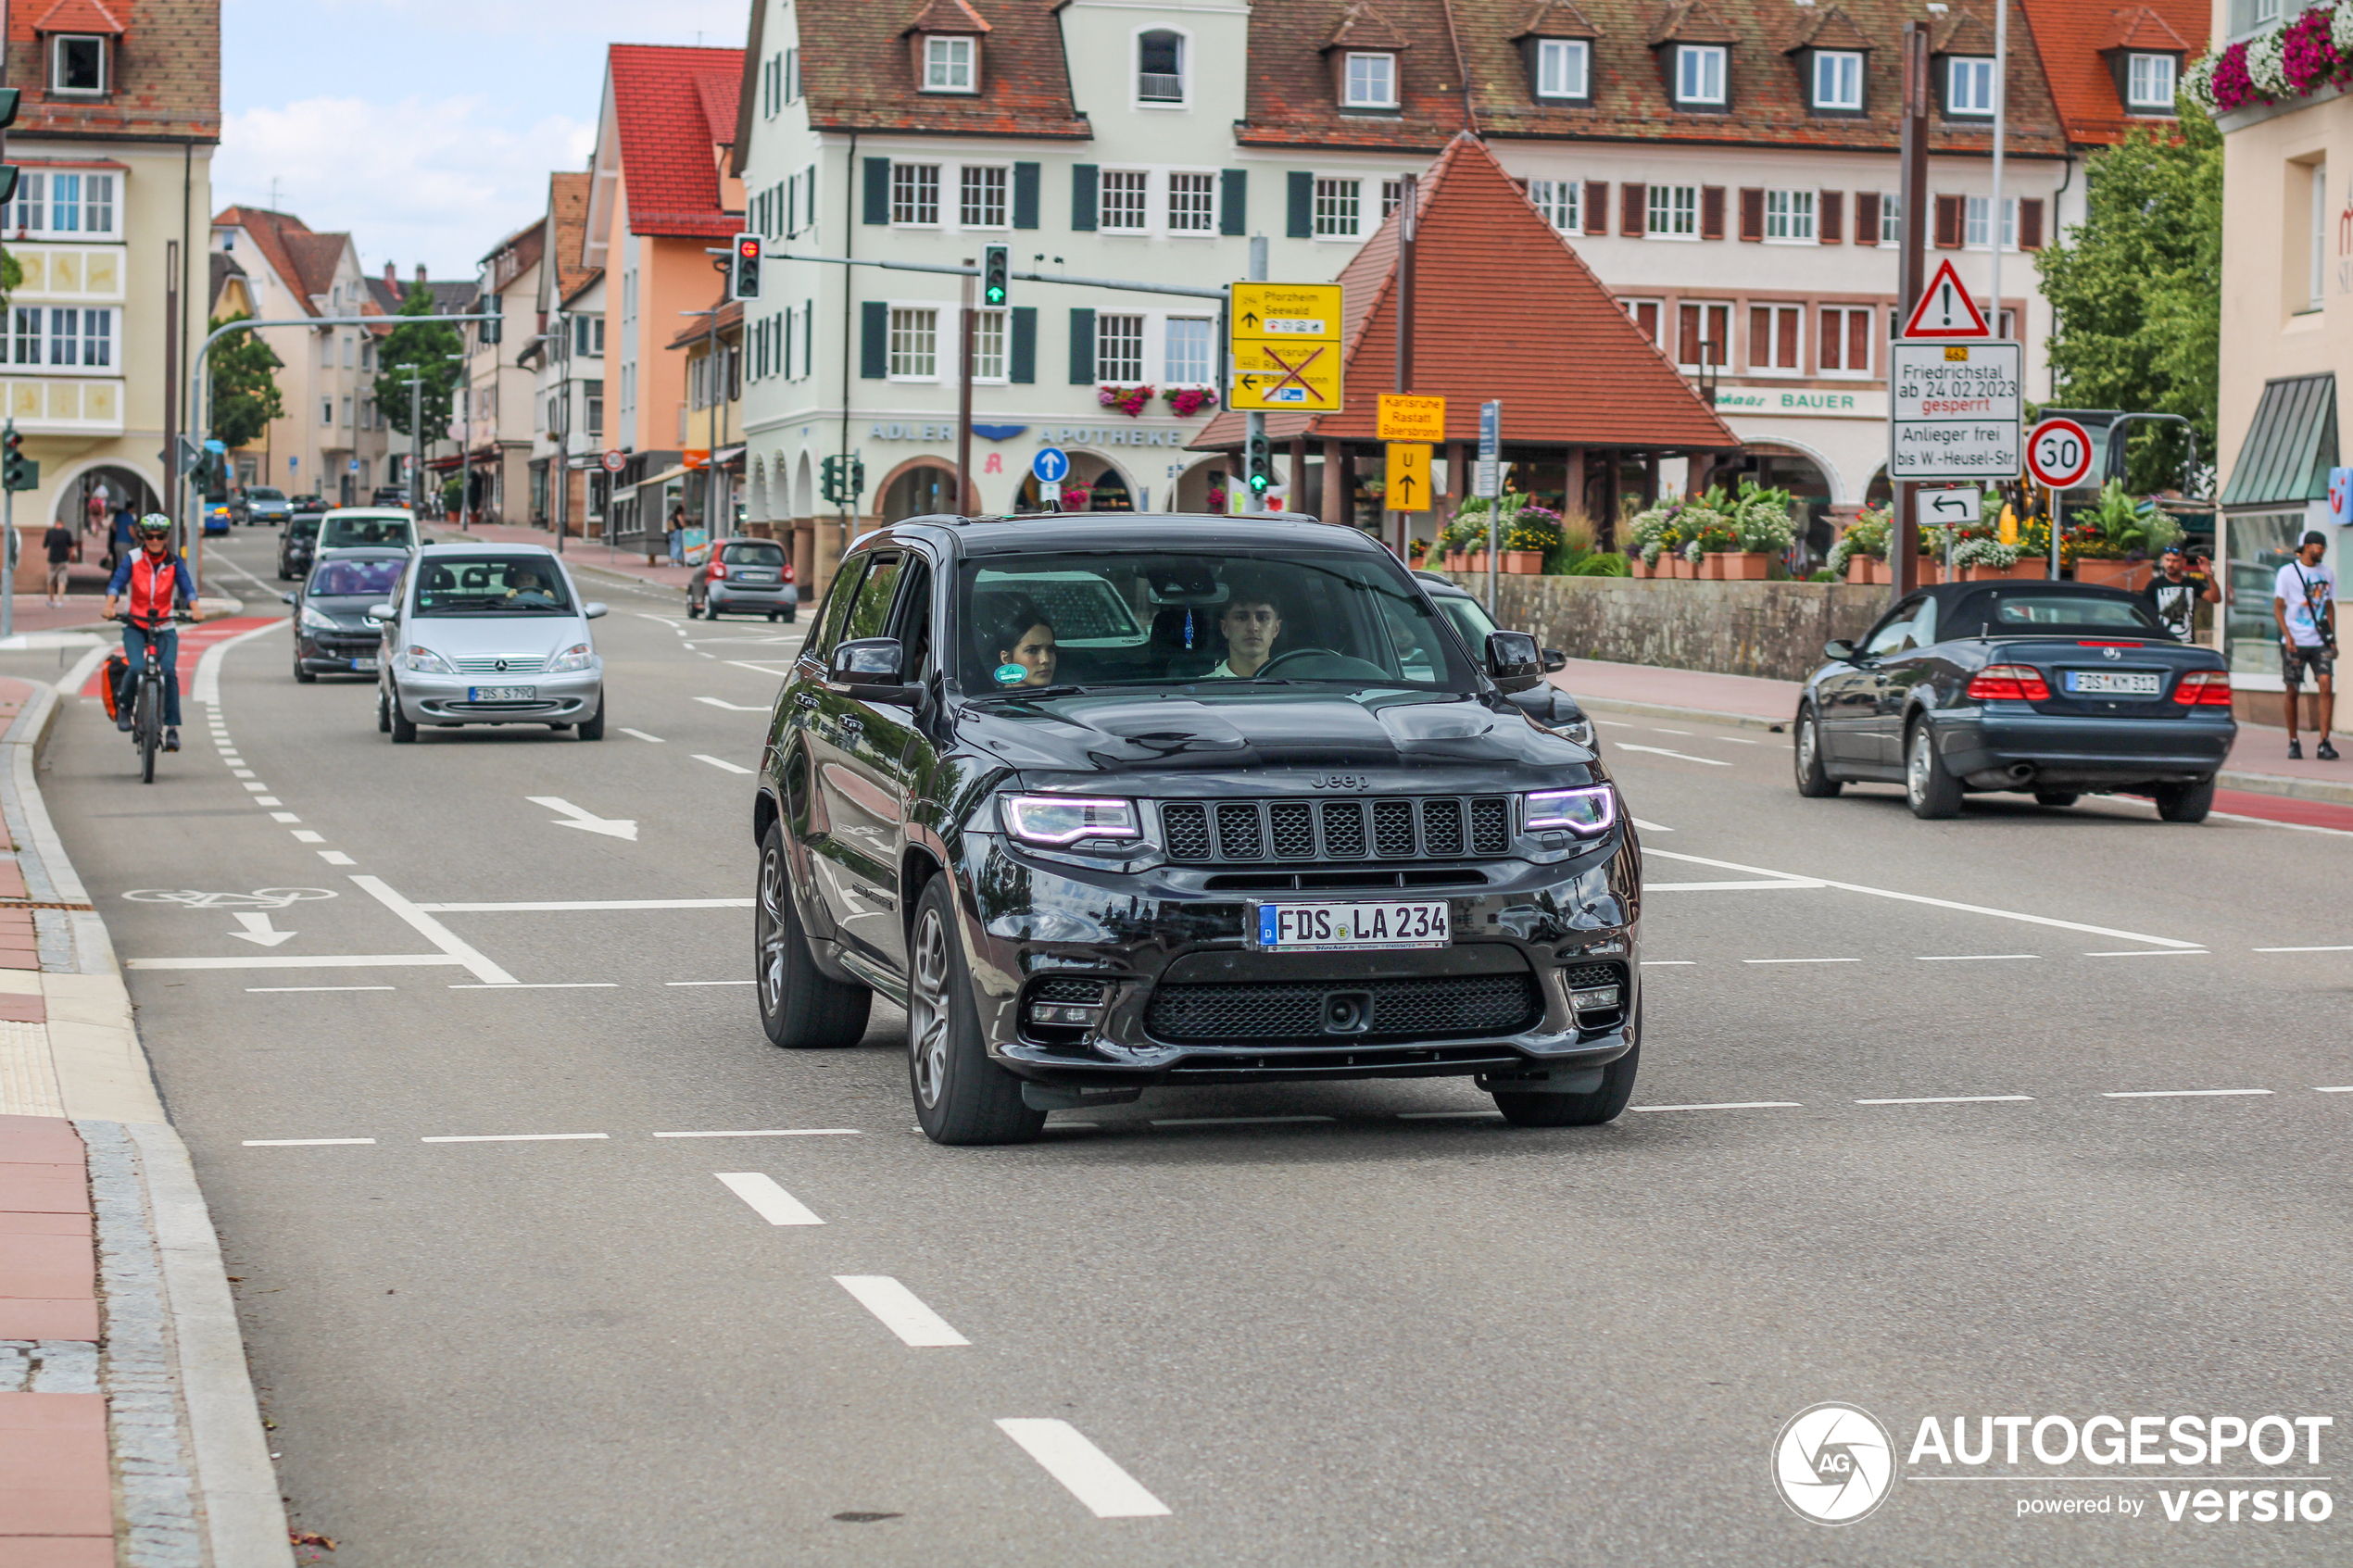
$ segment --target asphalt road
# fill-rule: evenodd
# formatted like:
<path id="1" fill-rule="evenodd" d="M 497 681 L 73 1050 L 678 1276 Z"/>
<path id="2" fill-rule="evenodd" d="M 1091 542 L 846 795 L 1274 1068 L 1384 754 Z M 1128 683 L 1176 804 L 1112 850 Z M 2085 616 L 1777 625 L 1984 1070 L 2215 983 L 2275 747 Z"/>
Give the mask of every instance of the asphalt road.
<path id="1" fill-rule="evenodd" d="M 1957 822 L 1917 822 L 1890 788 L 1807 802 L 1791 789 L 1785 735 L 1621 719 L 1602 730 L 1648 851 L 1647 1037 L 1634 1110 L 1599 1130 L 1511 1130 L 1466 1082 L 1202 1090 L 1054 1121 L 1032 1147 L 941 1149 L 912 1129 L 900 1016 L 884 1007 L 861 1049 L 787 1056 L 762 1042 L 750 993 L 749 769 L 796 628 L 685 622 L 675 598 L 597 575 L 612 733 L 597 745 L 537 730 L 378 734 L 368 684 L 294 684 L 282 627 L 221 656 L 218 734 L 202 709 L 149 788 L 93 701 L 71 702 L 46 756 L 49 805 L 128 961 L 144 1036 L 221 1228 L 293 1515 L 348 1565 L 597 1564 L 2254 1563 L 2345 1562 L 2348 1223 L 2347 987 L 2347 835 L 2239 822 L 2166 827 L 2144 802 L 1974 804 Z M 1823 1400 L 1859 1405 L 1893 1435 L 1881 1507 L 1836 1529 L 1805 1520 L 1776 1493 L 1773 1452 L 1784 1422 Z M 2164 1424 L 2140 1464 L 2034 1458 L 2095 1417 L 2331 1418 L 2201 1464 L 2167 1463 Z M 2018 1462 L 1914 1459 L 1919 1424 L 2020 1416 Z M 378 965 L 156 968 L 157 960 L 352 958 Z M 214 548 L 270 582 L 267 535 Z M 2331 1518 L 2265 1523 L 2276 1487 Z M 443 908 L 606 900 L 629 909 Z"/>

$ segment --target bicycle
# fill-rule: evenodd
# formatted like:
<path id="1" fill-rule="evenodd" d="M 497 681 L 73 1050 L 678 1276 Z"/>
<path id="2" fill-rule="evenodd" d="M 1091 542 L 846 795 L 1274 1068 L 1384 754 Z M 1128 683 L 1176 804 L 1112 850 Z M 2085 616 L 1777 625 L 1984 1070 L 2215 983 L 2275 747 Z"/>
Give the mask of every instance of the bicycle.
<path id="1" fill-rule="evenodd" d="M 137 672 L 137 686 L 132 701 L 132 740 L 140 759 L 142 783 L 153 783 L 156 759 L 162 741 L 164 726 L 162 721 L 165 694 L 165 672 L 151 644 Z M 194 618 L 181 611 L 172 616 L 174 626 L 194 623 Z M 120 614 L 107 619 L 121 620 Z"/>

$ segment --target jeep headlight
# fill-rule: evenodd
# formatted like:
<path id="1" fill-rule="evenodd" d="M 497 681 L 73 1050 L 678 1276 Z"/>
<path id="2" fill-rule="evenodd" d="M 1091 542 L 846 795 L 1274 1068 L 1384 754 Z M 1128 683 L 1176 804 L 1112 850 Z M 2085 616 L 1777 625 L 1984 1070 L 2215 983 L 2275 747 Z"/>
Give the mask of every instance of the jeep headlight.
<path id="1" fill-rule="evenodd" d="M 1565 790 L 1532 792 L 1526 796 L 1525 827 L 1530 832 L 1567 831 L 1583 837 L 1596 837 L 1607 832 L 1617 820 L 1614 788 L 1605 784 Z"/>
<path id="2" fill-rule="evenodd" d="M 1000 797 L 1000 816 L 1005 831 L 1019 841 L 1040 846 L 1060 847 L 1088 839 L 1137 840 L 1141 838 L 1139 815 L 1134 801 L 1121 798 L 1017 795 Z"/>

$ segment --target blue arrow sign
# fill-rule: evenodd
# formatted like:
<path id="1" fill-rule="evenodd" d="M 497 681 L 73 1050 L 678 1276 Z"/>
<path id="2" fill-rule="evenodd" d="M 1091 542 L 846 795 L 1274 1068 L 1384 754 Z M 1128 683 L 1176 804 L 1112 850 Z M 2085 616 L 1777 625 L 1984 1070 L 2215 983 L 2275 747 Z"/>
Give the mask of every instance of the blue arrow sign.
<path id="1" fill-rule="evenodd" d="M 1058 447 L 1047 446 L 1041 448 L 1035 454 L 1031 467 L 1033 474 L 1039 482 L 1046 483 L 1059 483 L 1069 473 L 1071 466 L 1067 454 Z"/>

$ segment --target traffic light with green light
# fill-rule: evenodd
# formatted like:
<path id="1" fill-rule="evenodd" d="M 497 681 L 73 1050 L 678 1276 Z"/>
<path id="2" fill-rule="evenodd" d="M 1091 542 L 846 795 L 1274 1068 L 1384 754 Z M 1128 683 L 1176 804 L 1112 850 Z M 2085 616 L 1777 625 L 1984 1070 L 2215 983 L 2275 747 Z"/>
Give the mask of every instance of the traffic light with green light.
<path id="1" fill-rule="evenodd" d="M 985 247 L 982 270 L 984 303 L 991 308 L 1005 306 L 1009 295 L 1009 247 L 1004 245 L 991 245 Z"/>
<path id="2" fill-rule="evenodd" d="M 1264 433 L 1254 433 L 1248 438 L 1246 462 L 1246 483 L 1254 495 L 1263 495 L 1273 486 L 1273 474 L 1270 442 Z"/>

